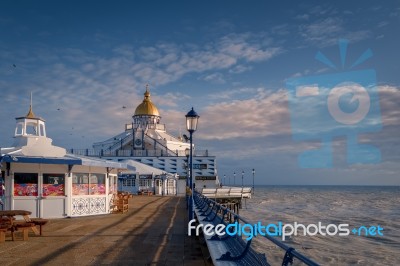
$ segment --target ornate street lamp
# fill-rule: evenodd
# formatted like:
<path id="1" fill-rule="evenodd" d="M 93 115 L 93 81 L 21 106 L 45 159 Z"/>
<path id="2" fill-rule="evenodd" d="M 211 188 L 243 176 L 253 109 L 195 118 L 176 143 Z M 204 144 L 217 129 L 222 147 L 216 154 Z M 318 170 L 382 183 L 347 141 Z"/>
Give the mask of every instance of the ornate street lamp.
<path id="1" fill-rule="evenodd" d="M 226 185 L 226 174 L 224 174 L 224 181 L 223 185 L 227 186 Z"/>
<path id="2" fill-rule="evenodd" d="M 194 110 L 193 107 L 192 108 L 186 115 L 186 127 L 188 131 L 190 134 L 190 166 L 189 164 L 190 173 L 189 186 L 190 184 L 191 193 L 189 201 L 189 221 L 191 221 L 194 217 L 193 195 L 194 191 L 193 172 L 193 139 L 192 135 L 197 129 L 198 122 L 199 116 Z"/>
<path id="3" fill-rule="evenodd" d="M 189 163 L 190 149 L 188 148 L 185 149 L 186 163 L 186 188 L 189 188 L 189 174 L 190 172 L 189 167 Z M 186 192 L 186 209 L 190 208 L 189 207 L 189 196 Z"/>
<path id="4" fill-rule="evenodd" d="M 234 174 L 234 180 L 233 184 L 235 187 L 235 181 L 236 173 L 234 171 L 233 176 Z"/>
<path id="5" fill-rule="evenodd" d="M 253 193 L 251 194 L 254 194 L 254 178 L 255 174 L 255 170 L 253 167 L 252 171 L 253 179 L 253 187 L 252 191 Z"/>

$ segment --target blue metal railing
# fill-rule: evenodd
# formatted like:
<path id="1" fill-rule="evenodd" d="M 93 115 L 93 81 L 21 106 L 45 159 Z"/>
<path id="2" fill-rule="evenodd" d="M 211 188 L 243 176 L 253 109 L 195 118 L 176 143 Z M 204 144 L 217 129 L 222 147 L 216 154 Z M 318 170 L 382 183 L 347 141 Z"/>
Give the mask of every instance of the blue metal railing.
<path id="1" fill-rule="evenodd" d="M 221 204 L 220 204 L 213 200 L 208 198 L 195 190 L 194 196 L 195 202 L 202 211 L 203 213 L 207 214 L 207 216 L 214 212 L 212 220 L 214 220 L 218 216 L 221 224 L 223 223 L 224 217 L 229 213 L 234 217 L 234 221 L 237 222 L 241 221 L 246 224 L 253 224 Z M 309 258 L 296 251 L 293 247 L 288 246 L 277 239 L 267 234 L 261 235 L 285 251 L 285 254 L 282 260 L 282 265 L 286 265 L 293 263 L 293 259 L 296 258 L 307 265 L 314 266 L 320 265 Z M 251 244 L 251 239 L 247 243 L 248 245 L 247 250 Z M 222 213 L 222 217 L 218 215 L 218 211 Z M 245 249 L 244 252 L 248 252 Z M 213 211 L 215 208 L 215 212 Z"/>
<path id="2" fill-rule="evenodd" d="M 111 151 L 108 149 L 68 149 L 67 152 L 71 154 L 86 156 L 93 157 L 185 157 L 185 151 L 178 150 L 173 154 L 168 153 L 164 150 L 119 150 Z M 194 152 L 194 157 L 208 157 L 209 155 L 207 150 L 199 150 Z"/>
<path id="3" fill-rule="evenodd" d="M 177 151 L 173 151 L 171 150 L 166 146 L 164 144 L 153 138 L 146 133 L 145 134 L 144 136 L 152 141 L 154 141 L 156 144 L 157 145 L 161 146 L 165 150 L 168 155 L 177 156 L 178 156 L 178 152 Z"/>

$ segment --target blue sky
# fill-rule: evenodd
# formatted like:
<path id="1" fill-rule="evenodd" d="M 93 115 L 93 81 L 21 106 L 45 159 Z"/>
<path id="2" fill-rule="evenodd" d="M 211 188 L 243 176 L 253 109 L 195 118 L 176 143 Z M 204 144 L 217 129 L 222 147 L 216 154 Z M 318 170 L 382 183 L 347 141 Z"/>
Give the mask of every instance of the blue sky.
<path id="1" fill-rule="evenodd" d="M 146 83 L 150 84 L 153 102 L 160 108 L 162 120 L 173 133 L 185 132 L 184 116 L 192 106 L 201 116 L 195 142 L 199 149 L 206 148 L 218 158 L 219 176 L 245 171 L 245 183 L 251 183 L 251 169 L 256 168 L 256 179 L 258 184 L 294 184 L 399 185 L 399 107 L 400 99 L 399 90 L 400 4 L 396 1 L 386 1 L 380 4 L 375 1 L 337 1 L 330 3 L 318 1 L 256 1 L 250 4 L 238 1 L 1 1 L 0 6 L 0 118 L 0 147 L 11 146 L 16 117 L 26 113 L 29 105 L 29 92 L 34 91 L 34 112 L 46 119 L 48 134 L 56 144 L 64 147 L 85 148 L 122 131 L 125 123 L 129 123 L 135 108 L 141 101 Z M 299 142 L 292 139 L 286 80 L 349 71 L 349 67 L 366 49 L 371 49 L 373 56 L 352 70 L 372 69 L 376 70 L 381 112 L 382 131 L 360 135 L 360 141 L 378 146 L 383 157 L 379 164 L 351 165 L 346 164 L 346 140 L 343 136 L 333 140 L 334 166 L 328 169 L 304 169 L 299 167 L 297 157 L 303 150 L 318 147 L 318 140 Z M 314 58 L 319 50 L 340 67 L 340 56 L 337 43 L 339 39 L 349 39 L 345 68 L 331 69 Z"/>

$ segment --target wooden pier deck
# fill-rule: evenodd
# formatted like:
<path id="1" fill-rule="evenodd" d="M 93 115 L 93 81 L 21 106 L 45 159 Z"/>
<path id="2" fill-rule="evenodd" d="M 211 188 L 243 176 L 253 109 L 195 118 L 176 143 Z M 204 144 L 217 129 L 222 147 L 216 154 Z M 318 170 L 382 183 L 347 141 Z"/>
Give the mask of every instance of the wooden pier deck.
<path id="1" fill-rule="evenodd" d="M 43 229 L 43 236 L 30 235 L 29 241 L 11 241 L 11 237 L 7 234 L 6 241 L 0 244 L 0 265 L 133 265 L 208 265 L 203 255 L 204 249 L 197 238 L 187 236 L 187 213 L 184 197 L 135 196 L 129 200 L 129 212 L 122 214 L 113 214 L 78 218 L 52 219 Z"/>

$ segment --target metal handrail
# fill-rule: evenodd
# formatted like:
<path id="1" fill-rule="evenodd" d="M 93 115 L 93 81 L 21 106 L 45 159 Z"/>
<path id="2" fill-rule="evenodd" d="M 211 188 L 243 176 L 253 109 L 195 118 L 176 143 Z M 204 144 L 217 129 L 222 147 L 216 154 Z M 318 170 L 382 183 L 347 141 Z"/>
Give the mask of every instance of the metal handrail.
<path id="1" fill-rule="evenodd" d="M 178 151 L 178 155 L 167 153 L 163 150 L 131 150 L 133 149 L 125 150 L 119 150 L 111 151 L 108 149 L 68 149 L 67 152 L 71 154 L 81 155 L 85 156 L 94 157 L 136 157 L 134 156 L 141 157 L 185 157 L 185 154 L 181 154 L 181 151 Z M 207 153 L 207 151 L 196 151 L 200 153 Z M 205 156 L 202 154 L 198 156 L 195 152 L 194 157 L 199 156 Z"/>
<path id="2" fill-rule="evenodd" d="M 231 196 L 238 196 L 238 193 L 240 193 L 240 197 L 243 198 L 247 198 L 243 196 L 246 195 L 251 195 L 252 191 L 252 188 L 250 187 L 230 187 L 226 188 L 222 187 L 223 188 L 214 188 L 216 189 L 205 188 L 201 189 L 201 194 L 206 195 L 208 195 L 214 197 L 221 196 L 221 195 L 230 197 Z M 250 190 L 247 189 L 250 188 Z M 246 193 L 245 191 L 246 188 Z"/>
<path id="3" fill-rule="evenodd" d="M 290 259 L 291 256 L 298 259 L 307 265 L 314 266 L 318 266 L 320 265 L 309 258 L 298 252 L 293 248 L 272 237 L 267 234 L 263 235 L 263 236 L 279 247 L 283 249 L 286 252 L 284 258 L 284 262 L 288 255 Z M 204 200 L 217 205 L 220 205 L 221 209 L 230 213 L 236 218 L 244 223 L 249 224 L 253 224 L 246 220 L 246 219 L 235 213 L 228 208 L 220 204 L 213 200 L 208 198 L 197 191 L 195 191 L 194 196 L 200 197 Z"/>
<path id="4" fill-rule="evenodd" d="M 105 150 L 113 151 L 119 149 L 117 148 L 122 148 L 123 145 L 127 143 L 124 142 L 130 142 L 125 140 L 130 139 L 128 140 L 132 139 L 132 136 L 130 132 L 129 134 L 124 137 L 125 138 L 119 139 L 115 139 L 119 141 L 113 144 L 108 148 Z"/>
<path id="5" fill-rule="evenodd" d="M 144 136 L 149 138 L 153 141 L 154 141 L 159 145 L 166 149 L 167 153 L 170 153 L 174 155 L 172 156 L 176 156 L 178 155 L 177 152 L 175 152 L 171 150 L 166 146 L 157 140 L 148 135 L 147 132 L 146 132 Z"/>

